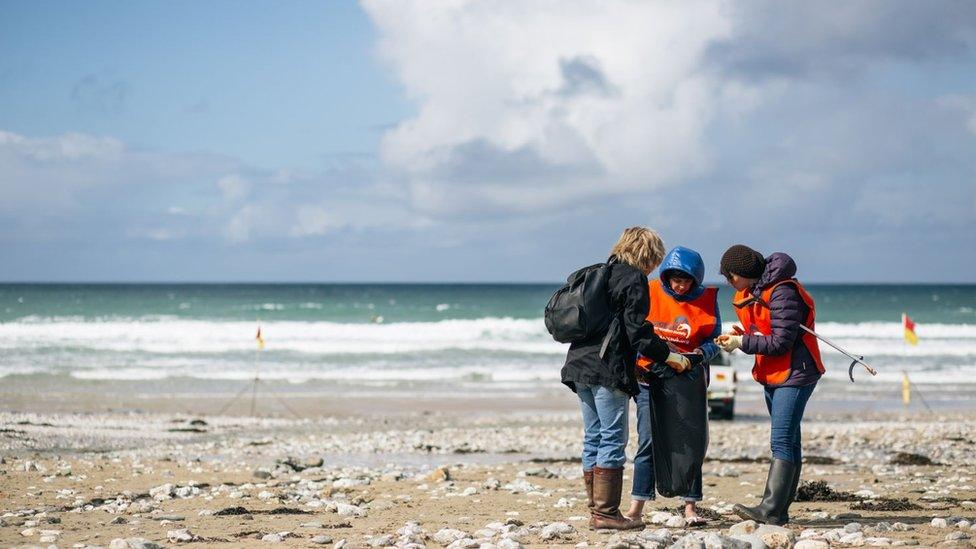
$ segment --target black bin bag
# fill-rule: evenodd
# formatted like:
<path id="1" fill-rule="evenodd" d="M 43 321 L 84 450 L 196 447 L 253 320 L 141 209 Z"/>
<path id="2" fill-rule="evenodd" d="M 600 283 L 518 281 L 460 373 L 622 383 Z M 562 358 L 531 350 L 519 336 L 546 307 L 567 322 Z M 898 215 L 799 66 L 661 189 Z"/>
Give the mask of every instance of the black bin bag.
<path id="1" fill-rule="evenodd" d="M 683 496 L 689 494 L 698 472 L 702 467 L 708 444 L 708 413 L 706 390 L 709 375 L 707 366 L 701 365 L 700 355 L 687 355 L 695 367 L 679 375 L 668 367 L 652 369 L 653 377 L 650 381 L 652 443 L 655 479 L 658 493 L 666 497 Z"/>

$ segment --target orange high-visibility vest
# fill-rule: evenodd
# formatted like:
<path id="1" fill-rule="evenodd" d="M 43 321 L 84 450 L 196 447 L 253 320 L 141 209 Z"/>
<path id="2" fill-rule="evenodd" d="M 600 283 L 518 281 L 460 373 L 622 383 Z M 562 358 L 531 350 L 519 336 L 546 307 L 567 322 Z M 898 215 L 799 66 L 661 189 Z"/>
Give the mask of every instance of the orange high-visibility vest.
<path id="1" fill-rule="evenodd" d="M 679 301 L 667 293 L 658 279 L 649 282 L 650 306 L 647 321 L 653 324 L 655 333 L 667 342 L 672 351 L 689 353 L 694 351 L 710 338 L 714 331 L 717 323 L 716 304 L 717 288 L 707 287 L 698 298 L 686 301 Z M 638 359 L 638 367 L 647 368 L 652 362 L 641 355 Z"/>
<path id="2" fill-rule="evenodd" d="M 737 316 L 745 332 L 750 335 L 769 336 L 772 332 L 772 320 L 768 304 L 774 289 L 782 284 L 791 284 L 795 286 L 800 296 L 808 307 L 808 314 L 803 324 L 811 330 L 815 330 L 815 304 L 813 299 L 797 279 L 788 279 L 766 288 L 757 299 L 748 289 L 737 291 L 733 298 Z M 791 372 L 791 361 L 793 348 L 781 355 L 755 355 L 754 365 L 752 371 L 753 379 L 764 385 L 777 385 L 787 382 Z M 804 331 L 800 334 L 803 342 L 812 357 L 820 374 L 825 373 L 817 338 L 808 332 Z"/>

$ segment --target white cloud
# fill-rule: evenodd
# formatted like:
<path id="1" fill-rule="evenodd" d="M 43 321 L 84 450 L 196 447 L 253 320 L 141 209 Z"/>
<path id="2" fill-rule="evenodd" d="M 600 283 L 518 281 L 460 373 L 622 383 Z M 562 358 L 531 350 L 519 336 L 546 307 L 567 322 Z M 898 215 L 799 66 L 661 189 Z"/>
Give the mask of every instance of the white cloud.
<path id="1" fill-rule="evenodd" d="M 236 212 L 228 221 L 224 229 L 224 234 L 227 239 L 234 242 L 243 242 L 250 239 L 255 224 L 258 219 L 258 209 L 252 205 L 246 205 Z"/>
<path id="2" fill-rule="evenodd" d="M 230 174 L 219 179 L 216 184 L 223 194 L 226 200 L 234 202 L 246 198 L 250 191 L 250 181 L 237 174 Z"/>
<path id="3" fill-rule="evenodd" d="M 132 148 L 118 139 L 74 133 L 36 139 L 0 129 L 0 224 L 7 228 L 0 238 L 19 240 L 52 240 L 82 238 L 103 241 L 107 238 L 162 241 L 172 240 L 253 242 L 265 239 L 314 237 L 344 226 L 395 231 L 412 226 L 413 221 L 395 190 L 377 187 L 368 171 L 340 171 L 308 173 L 291 170 L 263 171 L 231 158 L 192 152 L 165 152 Z"/>
<path id="4" fill-rule="evenodd" d="M 303 205 L 297 209 L 295 223 L 290 232 L 291 236 L 295 237 L 314 236 L 325 234 L 332 230 L 342 227 L 344 223 L 322 206 L 312 205 Z"/>
<path id="5" fill-rule="evenodd" d="M 527 209 L 525 187 L 531 185 L 533 207 L 599 194 L 656 188 L 706 169 L 709 161 L 702 134 L 723 98 L 748 96 L 741 84 L 727 92 L 720 81 L 700 69 L 708 44 L 728 36 L 732 26 L 721 3 L 712 1 L 638 3 L 625 1 L 531 2 L 416 1 L 364 0 L 363 5 L 380 30 L 380 52 L 418 104 L 418 113 L 385 134 L 381 152 L 387 165 L 407 177 L 417 209 L 442 213 L 476 201 L 480 208 Z"/>
<path id="6" fill-rule="evenodd" d="M 952 94 L 939 98 L 938 104 L 948 110 L 962 115 L 967 129 L 976 136 L 976 95 L 970 95 Z"/>

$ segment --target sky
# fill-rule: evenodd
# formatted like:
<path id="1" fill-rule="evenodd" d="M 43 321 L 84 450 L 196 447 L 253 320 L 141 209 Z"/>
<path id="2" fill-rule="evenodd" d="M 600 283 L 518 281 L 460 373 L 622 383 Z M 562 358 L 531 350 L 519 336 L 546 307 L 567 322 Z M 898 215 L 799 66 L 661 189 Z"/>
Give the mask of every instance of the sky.
<path id="1" fill-rule="evenodd" d="M 604 259 L 623 228 L 639 224 L 659 231 L 668 247 L 684 245 L 701 251 L 711 280 L 716 280 L 720 255 L 731 244 L 744 243 L 764 253 L 787 252 L 797 260 L 800 279 L 812 282 L 976 282 L 976 3 L 959 1 L 863 0 L 857 2 L 545 0 L 517 2 L 456 0 L 84 2 L 0 0 L 0 281 L 185 282 L 556 282 L 576 268 Z"/>

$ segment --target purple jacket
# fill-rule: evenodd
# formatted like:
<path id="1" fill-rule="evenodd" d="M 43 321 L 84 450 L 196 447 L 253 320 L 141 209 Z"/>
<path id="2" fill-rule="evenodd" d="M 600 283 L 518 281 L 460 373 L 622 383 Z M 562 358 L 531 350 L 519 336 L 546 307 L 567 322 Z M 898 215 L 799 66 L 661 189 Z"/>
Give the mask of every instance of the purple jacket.
<path id="1" fill-rule="evenodd" d="M 771 336 L 744 335 L 741 350 L 748 354 L 779 355 L 792 351 L 790 377 L 781 386 L 804 386 L 816 383 L 821 376 L 811 355 L 802 340 L 800 327 L 810 310 L 793 285 L 785 284 L 774 289 L 770 297 L 769 304 L 771 319 Z M 788 254 L 777 252 L 767 257 L 765 271 L 751 290 L 754 295 L 758 296 L 767 288 L 778 282 L 795 277 L 797 268 L 794 261 Z"/>

